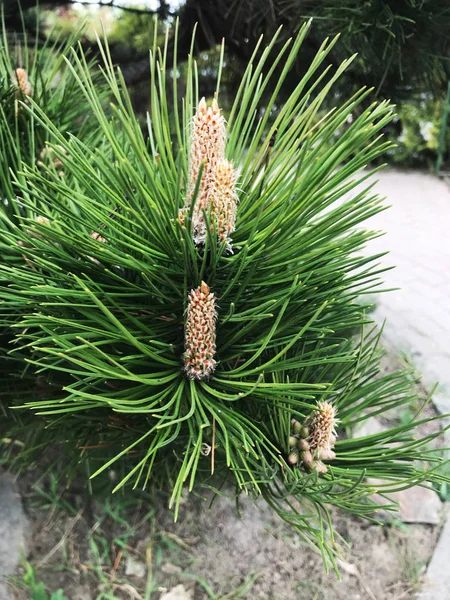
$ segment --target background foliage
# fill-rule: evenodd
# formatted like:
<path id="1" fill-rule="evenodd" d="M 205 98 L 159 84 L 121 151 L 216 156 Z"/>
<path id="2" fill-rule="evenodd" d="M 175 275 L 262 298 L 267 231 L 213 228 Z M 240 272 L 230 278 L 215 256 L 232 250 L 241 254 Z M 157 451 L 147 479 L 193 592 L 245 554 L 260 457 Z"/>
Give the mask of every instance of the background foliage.
<path id="1" fill-rule="evenodd" d="M 336 87 L 336 96 L 328 99 L 330 109 L 346 93 L 358 91 L 363 85 L 374 87 L 379 99 L 388 99 L 397 104 L 399 120 L 389 131 L 390 136 L 399 140 L 399 151 L 394 154 L 394 162 L 408 166 L 428 166 L 435 158 L 434 144 L 415 134 L 435 117 L 423 119 L 423 98 L 428 104 L 427 112 L 435 114 L 441 109 L 449 76 L 449 49 L 450 11 L 447 0 L 366 0 L 362 2 L 353 0 L 273 0 L 265 2 L 258 0 L 216 0 L 188 0 L 178 3 L 159 2 L 156 9 L 132 6 L 125 10 L 102 8 L 97 13 L 92 7 L 74 8 L 61 0 L 50 0 L 45 6 L 58 6 L 57 12 L 38 12 L 42 23 L 47 23 L 47 34 L 55 25 L 59 31 L 69 32 L 87 15 L 92 27 L 83 44 L 98 53 L 93 33 L 95 22 L 98 30 L 100 16 L 109 34 L 113 60 L 121 64 L 127 83 L 134 86 L 133 101 L 139 112 L 145 113 L 149 104 L 148 87 L 149 64 L 146 48 L 153 35 L 153 15 L 157 12 L 163 24 L 180 17 L 179 38 L 177 49 L 180 66 L 189 52 L 192 30 L 197 27 L 196 42 L 192 50 L 205 66 L 204 89 L 210 89 L 215 76 L 214 50 L 226 38 L 227 81 L 224 80 L 222 105 L 227 108 L 235 94 L 247 62 L 260 35 L 270 39 L 281 24 L 283 29 L 273 50 L 273 57 L 291 35 L 295 35 L 306 20 L 313 17 L 315 26 L 280 94 L 279 101 L 294 88 L 298 78 L 304 74 L 325 37 L 340 33 L 340 38 L 324 61 L 323 66 L 338 65 L 348 56 L 358 53 L 358 57 L 349 67 Z M 4 0 L 7 28 L 22 31 L 22 22 L 18 15 L 16 0 Z M 35 0 L 22 0 L 29 34 L 34 34 L 35 20 L 31 16 Z M 169 55 L 174 51 L 173 40 L 169 40 Z M 274 79 L 280 73 L 276 69 Z"/>

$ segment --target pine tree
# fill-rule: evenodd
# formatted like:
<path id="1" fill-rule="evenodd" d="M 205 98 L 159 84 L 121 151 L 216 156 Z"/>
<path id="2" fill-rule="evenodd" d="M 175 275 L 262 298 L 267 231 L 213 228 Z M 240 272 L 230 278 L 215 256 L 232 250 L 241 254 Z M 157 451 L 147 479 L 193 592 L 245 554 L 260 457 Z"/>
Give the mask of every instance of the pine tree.
<path id="1" fill-rule="evenodd" d="M 65 56 L 82 36 L 82 30 L 77 31 L 65 41 L 48 39 L 44 45 L 29 46 L 26 30 L 22 32 L 22 42 L 9 35 L 3 25 L 0 41 L 0 148 L 0 195 L 2 200 L 0 213 L 8 218 L 0 220 L 0 227 L 8 227 L 8 219 L 15 220 L 36 215 L 19 201 L 15 184 L 24 181 L 21 173 L 22 165 L 35 166 L 42 170 L 54 170 L 60 178 L 65 176 L 61 161 L 57 155 L 60 148 L 56 152 L 46 143 L 52 141 L 49 133 L 36 118 L 34 112 L 26 109 L 33 101 L 61 133 L 80 136 L 94 147 L 98 142 L 98 127 L 91 117 L 87 104 L 74 76 L 65 62 Z M 106 91 L 102 81 L 93 69 L 94 62 L 89 62 L 100 98 L 105 101 Z M 11 258 L 9 243 L 0 247 L 2 258 Z"/>
<path id="2" fill-rule="evenodd" d="M 48 221 L 36 204 L 26 202 L 17 185 L 24 185 L 23 165 L 36 169 L 43 174 L 50 172 L 57 177 L 70 181 L 70 173 L 64 170 L 58 154 L 65 154 L 66 150 L 58 146 L 54 149 L 46 144 L 54 140 L 30 108 L 32 100 L 63 135 L 74 134 L 80 136 L 94 148 L 99 144 L 102 136 L 73 73 L 69 69 L 64 58 L 82 35 L 82 30 L 76 32 L 67 41 L 47 40 L 43 45 L 30 43 L 25 28 L 19 36 L 10 34 L 3 25 L 0 38 L 0 254 L 4 269 L 0 285 L 6 286 L 12 281 L 8 266 L 21 266 L 24 262 L 24 254 L 16 252 L 27 245 L 27 239 L 31 233 L 27 223 L 34 222 L 44 226 Z M 15 361 L 13 356 L 3 357 L 0 366 L 3 385 L 0 413 L 4 432 L 8 427 L 13 415 L 5 409 L 12 398 L 36 385 L 36 378 L 30 374 L 29 378 L 20 366 L 14 377 L 9 377 Z M 7 310 L 8 318 L 0 329 L 0 346 L 7 349 L 14 343 L 11 326 L 22 312 Z M 108 95 L 102 78 L 93 69 L 94 63 L 89 61 L 99 97 L 103 102 Z M 22 230 L 24 239 L 18 239 L 16 229 Z M 24 425 L 24 417 L 13 416 Z"/>
<path id="3" fill-rule="evenodd" d="M 410 421 L 372 436 L 351 437 L 355 423 L 417 401 L 406 372 L 380 374 L 379 335 L 367 313 L 367 296 L 382 289 L 382 271 L 375 256 L 364 254 L 366 242 L 380 233 L 364 230 L 359 225 L 384 207 L 367 181 L 371 173 L 361 171 L 390 146 L 379 133 L 393 116 L 387 101 L 363 108 L 333 145 L 328 143 L 371 92 L 363 88 L 318 121 L 315 116 L 352 59 L 324 74 L 319 68 L 336 41 L 325 40 L 311 65 L 271 124 L 270 112 L 309 31 L 309 24 L 278 53 L 275 63 L 265 64 L 276 35 L 257 62 L 250 61 L 226 123 L 220 109 L 220 64 L 215 98 L 203 101 L 192 56 L 189 60 L 184 99 L 178 98 L 177 63 L 168 65 L 166 47 L 151 52 L 151 111 L 145 136 L 134 113 L 121 74 L 115 70 L 105 46 L 103 73 L 113 99 L 112 109 L 105 108 L 85 58 L 73 51 L 69 68 L 98 123 L 104 140 L 99 150 L 61 131 L 32 98 L 20 105 L 42 125 L 67 177 L 26 166 L 18 188 L 22 202 L 39 217 L 12 224 L 2 240 L 15 255 L 17 264 L 0 266 L 0 277 L 9 285 L 1 290 L 1 323 L 15 334 L 11 356 L 42 384 L 14 394 L 13 413 L 32 416 L 19 433 L 27 436 L 24 457 L 39 456 L 45 446 L 58 446 L 66 471 L 82 462 L 93 477 L 113 470 L 117 477 L 114 490 L 149 486 L 171 491 L 170 505 L 177 516 L 183 490 L 220 489 L 226 484 L 235 484 L 236 494 L 260 495 L 306 539 L 319 547 L 326 563 L 334 563 L 336 548 L 329 510 L 334 506 L 371 519 L 375 509 L 369 477 L 380 479 L 380 494 L 429 481 L 441 481 L 439 454 L 429 448 L 436 433 L 417 438 L 417 426 L 426 421 L 419 410 Z M 277 65 L 284 65 L 268 104 L 261 109 L 260 101 Z M 173 115 L 168 112 L 169 94 L 176 108 Z"/>

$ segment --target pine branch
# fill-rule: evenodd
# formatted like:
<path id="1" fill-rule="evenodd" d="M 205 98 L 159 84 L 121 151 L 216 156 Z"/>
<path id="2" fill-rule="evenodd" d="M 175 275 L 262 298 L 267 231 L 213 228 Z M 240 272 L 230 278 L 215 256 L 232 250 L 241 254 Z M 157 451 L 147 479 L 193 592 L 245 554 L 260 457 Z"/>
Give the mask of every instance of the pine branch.
<path id="1" fill-rule="evenodd" d="M 385 207 L 368 182 L 367 167 L 390 146 L 381 133 L 393 117 L 389 102 L 366 103 L 370 90 L 363 89 L 340 100 L 332 112 L 324 109 L 354 57 L 333 69 L 324 67 L 337 39 L 326 40 L 284 104 L 278 101 L 311 27 L 309 23 L 269 61 L 281 33 L 277 32 L 264 50 L 255 48 L 226 123 L 220 112 L 220 93 L 209 107 L 201 98 L 196 65 L 190 52 L 183 99 L 179 99 L 177 51 L 169 62 L 169 32 L 164 48 L 151 50 L 151 105 L 146 136 L 135 116 L 122 74 L 115 69 L 108 46 L 102 46 L 102 84 L 79 48 L 70 52 L 64 62 L 83 111 L 90 115 L 89 130 L 68 131 L 55 116 L 56 106 L 40 103 L 40 95 L 25 95 L 18 104 L 24 121 L 34 125 L 23 131 L 26 142 L 42 133 L 51 152 L 45 162 L 23 161 L 7 190 L 13 211 L 2 209 L 0 244 L 7 251 L 0 267 L 0 326 L 12 343 L 5 361 L 13 383 L 23 373 L 46 384 L 41 388 L 20 388 L 6 397 L 18 417 L 7 417 L 8 439 L 25 438 L 24 461 L 54 443 L 63 455 L 65 472 L 86 463 L 92 478 L 115 472 L 115 488 L 156 486 L 169 490 L 176 519 L 183 493 L 206 486 L 215 489 L 232 479 L 238 493 L 260 495 L 335 567 L 335 547 L 329 511 L 332 505 L 371 519 L 375 509 L 368 477 L 381 479 L 384 493 L 425 482 L 443 482 L 440 452 L 429 447 L 440 432 L 417 436 L 417 427 L 429 421 L 418 411 L 409 422 L 393 421 L 389 429 L 373 436 L 351 437 L 355 422 L 418 402 L 407 372 L 380 375 L 379 335 L 368 316 L 367 296 L 384 290 L 379 255 L 366 255 L 366 243 L 380 233 L 364 230 L 363 223 Z M 22 146 L 2 121 L 2 130 L 15 166 L 20 161 Z M 113 102 L 104 103 L 105 86 Z M 10 95 L 1 100 L 11 109 Z M 272 89 L 274 72 L 280 73 Z"/>

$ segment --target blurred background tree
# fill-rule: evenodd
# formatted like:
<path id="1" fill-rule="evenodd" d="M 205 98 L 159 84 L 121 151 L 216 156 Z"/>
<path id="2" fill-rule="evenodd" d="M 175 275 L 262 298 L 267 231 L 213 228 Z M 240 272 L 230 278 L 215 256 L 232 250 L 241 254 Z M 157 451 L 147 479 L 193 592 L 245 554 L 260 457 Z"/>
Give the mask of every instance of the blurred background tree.
<path id="1" fill-rule="evenodd" d="M 359 54 L 336 92 L 336 100 L 343 94 L 355 91 L 364 85 L 374 87 L 379 98 L 388 98 L 398 105 L 399 117 L 389 133 L 398 139 L 398 150 L 391 153 L 394 161 L 413 166 L 434 160 L 440 115 L 450 74 L 450 5 L 448 0 L 146 0 L 117 0 L 70 2 L 59 0 L 46 0 L 37 11 L 35 0 L 21 0 L 21 12 L 16 0 L 3 0 L 5 24 L 10 32 L 21 32 L 24 22 L 30 39 L 59 35 L 67 35 L 83 21 L 88 21 L 83 44 L 96 52 L 95 32 L 105 32 L 110 42 L 113 59 L 121 67 L 128 85 L 134 89 L 132 95 L 137 110 L 144 114 L 148 107 L 149 58 L 148 49 L 155 34 L 162 38 L 166 24 L 179 18 L 179 38 L 177 50 L 181 61 L 189 53 L 192 30 L 197 26 L 196 43 L 193 49 L 199 64 L 199 75 L 205 95 L 209 95 L 217 63 L 217 47 L 225 36 L 227 44 L 225 91 L 232 97 L 241 78 L 243 67 L 248 61 L 255 44 L 262 34 L 268 40 L 282 24 L 284 30 L 273 49 L 274 57 L 285 41 L 297 32 L 306 19 L 314 18 L 315 24 L 284 92 L 288 94 L 305 71 L 325 38 L 340 33 L 341 37 L 322 67 L 340 64 L 348 54 Z M 155 33 L 154 14 L 159 18 L 159 29 Z M 169 39 L 169 54 L 175 50 Z M 275 81 L 279 73 L 276 69 L 273 76 Z"/>

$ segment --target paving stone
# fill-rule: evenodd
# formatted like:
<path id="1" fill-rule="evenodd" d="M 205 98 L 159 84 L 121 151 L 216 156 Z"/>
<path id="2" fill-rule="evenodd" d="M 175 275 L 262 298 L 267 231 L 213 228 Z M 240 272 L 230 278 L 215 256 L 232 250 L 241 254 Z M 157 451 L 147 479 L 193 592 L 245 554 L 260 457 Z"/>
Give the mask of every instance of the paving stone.
<path id="1" fill-rule="evenodd" d="M 439 381 L 438 391 L 434 395 L 433 401 L 440 414 L 450 414 L 450 312 L 447 307 L 450 294 L 450 185 L 429 174 L 416 173 L 387 170 L 377 175 L 378 182 L 374 190 L 385 197 L 390 209 L 373 217 L 367 224 L 371 228 L 385 231 L 387 235 L 369 243 L 368 252 L 390 250 L 390 254 L 379 259 L 384 266 L 398 266 L 384 274 L 387 287 L 401 287 L 401 289 L 379 296 L 376 301 L 375 320 L 381 323 L 386 319 L 387 323 L 384 333 L 385 340 L 393 349 L 403 351 L 411 356 L 425 386 L 430 389 Z M 421 600 L 450 600 L 450 571 L 448 567 L 450 552 L 450 521 L 448 517 L 439 542 L 429 566 L 426 585 L 417 598 Z M 430 490 L 417 487 L 390 496 L 401 504 L 401 520 L 438 523 L 440 502 L 436 495 Z M 444 442 L 449 447 L 450 437 L 449 431 Z"/>
<path id="2" fill-rule="evenodd" d="M 449 600 L 450 596 L 450 571 L 449 567 L 450 547 L 450 520 L 447 515 L 447 519 L 440 536 L 438 543 L 428 567 L 425 578 L 425 582 L 421 590 L 416 596 L 416 600 Z"/>
<path id="3" fill-rule="evenodd" d="M 26 519 L 23 512 L 21 500 L 11 477 L 4 473 L 0 473 L 0 600 L 9 600 L 10 597 L 6 589 L 5 581 L 15 570 L 20 561 L 25 549 L 25 539 Z"/>
<path id="4" fill-rule="evenodd" d="M 436 492 L 429 488 L 418 486 L 409 489 L 397 492 L 389 493 L 389 497 L 392 502 L 398 503 L 399 507 L 397 514 L 390 511 L 383 511 L 378 515 L 382 518 L 389 519 L 396 518 L 405 523 L 420 523 L 436 525 L 441 522 L 442 504 Z M 373 499 L 381 506 L 391 503 L 386 498 L 382 497 L 377 494 Z M 375 487 L 383 483 L 381 480 L 369 479 L 368 482 Z"/>
<path id="5" fill-rule="evenodd" d="M 430 489 L 417 486 L 410 489 L 397 492 L 392 495 L 394 500 L 398 502 L 400 507 L 399 517 L 402 522 L 409 523 L 416 523 L 439 524 L 441 519 L 441 514 L 442 504 L 436 492 Z"/>
<path id="6" fill-rule="evenodd" d="M 0 581 L 0 600 L 12 600 L 11 596 L 8 591 L 6 585 Z"/>
<path id="7" fill-rule="evenodd" d="M 443 393 L 437 392 L 433 398 L 433 402 L 439 413 L 442 414 L 450 415 L 450 396 Z"/>
<path id="8" fill-rule="evenodd" d="M 386 318 L 385 338 L 393 348 L 407 353 L 413 358 L 426 386 L 431 387 L 438 379 L 450 402 L 450 312 L 448 308 L 448 298 L 450 294 L 450 246 L 448 232 L 450 228 L 450 187 L 438 178 L 429 174 L 399 171 L 392 169 L 377 174 L 376 193 L 386 197 L 386 204 L 391 207 L 367 221 L 367 227 L 387 232 L 384 236 L 368 243 L 368 253 L 389 250 L 389 254 L 379 259 L 383 266 L 397 266 L 383 274 L 387 287 L 401 287 L 401 289 L 377 296 L 374 317 L 380 324 Z"/>

